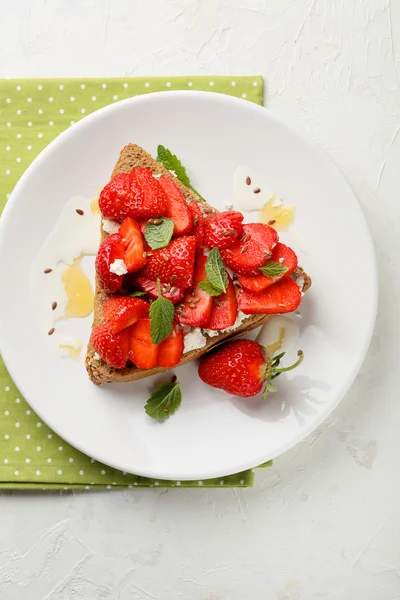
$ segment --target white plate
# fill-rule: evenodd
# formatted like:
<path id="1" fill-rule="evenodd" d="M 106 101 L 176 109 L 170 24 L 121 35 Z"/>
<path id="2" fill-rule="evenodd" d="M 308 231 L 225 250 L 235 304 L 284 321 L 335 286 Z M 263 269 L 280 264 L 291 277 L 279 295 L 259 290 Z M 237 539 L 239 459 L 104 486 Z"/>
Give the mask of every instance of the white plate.
<path id="1" fill-rule="evenodd" d="M 114 467 L 145 476 L 180 480 L 209 478 L 240 471 L 274 458 L 300 441 L 321 423 L 341 400 L 357 374 L 369 344 L 377 308 L 377 279 L 374 251 L 366 221 L 351 188 L 333 163 L 309 142 L 277 120 L 264 108 L 227 96 L 191 91 L 158 93 L 122 101 L 90 115 L 52 142 L 26 171 L 12 194 L 0 223 L 0 335 L 2 355 L 13 378 L 23 395 L 44 421 L 69 443 L 91 456 Z M 273 186 L 286 202 L 297 206 L 295 224 L 290 233 L 281 235 L 281 239 L 293 244 L 306 271 L 312 276 L 313 286 L 303 299 L 299 345 L 306 355 L 302 365 L 294 372 L 279 378 L 279 393 L 270 396 L 268 401 L 231 399 L 199 381 L 195 362 L 176 370 L 184 394 L 181 409 L 162 425 L 146 417 L 143 408 L 154 380 L 97 387 L 90 382 L 82 364 L 57 357 L 29 299 L 28 279 L 32 263 L 68 198 L 77 195 L 92 196 L 106 183 L 122 147 L 129 142 L 138 143 L 154 155 L 160 143 L 172 149 L 187 167 L 195 187 L 219 210 L 232 198 L 233 172 L 238 165 L 248 165 L 270 176 Z M 78 325 L 83 339 L 89 336 L 90 319 Z"/>

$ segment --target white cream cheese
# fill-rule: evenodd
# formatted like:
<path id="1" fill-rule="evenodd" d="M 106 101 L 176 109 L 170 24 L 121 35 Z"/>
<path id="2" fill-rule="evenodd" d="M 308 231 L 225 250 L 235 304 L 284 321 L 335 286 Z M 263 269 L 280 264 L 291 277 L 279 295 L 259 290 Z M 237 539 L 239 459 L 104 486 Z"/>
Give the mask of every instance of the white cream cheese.
<path id="1" fill-rule="evenodd" d="M 102 222 L 102 230 L 109 234 L 117 233 L 119 229 L 120 225 L 120 223 L 116 221 L 109 219 L 103 219 Z"/>
<path id="2" fill-rule="evenodd" d="M 121 259 L 115 259 L 113 263 L 111 263 L 109 271 L 117 275 L 124 275 L 128 273 L 128 271 L 125 262 Z"/>
<path id="3" fill-rule="evenodd" d="M 252 316 L 253 315 L 247 315 L 243 313 L 243 312 L 239 310 L 237 314 L 236 320 L 233 326 L 226 328 L 222 330 L 217 330 L 203 329 L 203 333 L 206 333 L 209 337 L 213 337 L 219 335 L 220 333 L 224 333 L 232 331 L 236 329 L 242 324 L 244 320 Z"/>
<path id="4" fill-rule="evenodd" d="M 201 348 L 205 346 L 207 341 L 206 337 L 203 334 L 200 328 L 194 327 L 191 331 L 184 336 L 184 354 L 190 351 L 195 350 Z"/>

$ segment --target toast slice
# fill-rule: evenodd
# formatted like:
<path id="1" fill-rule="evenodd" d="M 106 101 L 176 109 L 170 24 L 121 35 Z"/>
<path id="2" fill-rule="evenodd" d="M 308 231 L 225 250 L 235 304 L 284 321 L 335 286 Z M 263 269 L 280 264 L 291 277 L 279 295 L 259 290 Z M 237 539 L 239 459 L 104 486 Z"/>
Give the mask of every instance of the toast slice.
<path id="1" fill-rule="evenodd" d="M 123 148 L 112 173 L 112 177 L 120 173 L 128 173 L 135 167 L 143 167 L 151 170 L 154 175 L 160 175 L 168 177 L 179 187 L 188 203 L 197 202 L 203 214 L 208 215 L 217 214 L 217 210 L 209 205 L 180 182 L 177 177 L 139 146 L 134 144 L 129 144 Z M 123 369 L 110 368 L 103 360 L 98 358 L 93 346 L 89 340 L 86 358 L 86 366 L 89 377 L 93 383 L 100 385 L 113 382 L 130 382 L 168 371 L 169 368 L 158 367 L 150 369 L 141 369 L 134 366 Z M 247 333 L 265 324 L 273 315 L 249 315 L 236 329 L 226 332 L 220 332 L 216 335 L 211 337 L 204 333 L 207 341 L 204 347 L 190 351 L 184 354 L 178 367 L 198 358 L 222 342 Z M 102 310 L 102 305 L 109 296 L 104 290 L 96 275 L 93 328 L 103 323 Z M 302 287 L 304 292 L 309 287 L 310 283 L 308 276 L 299 268 L 295 276 L 302 278 Z M 101 242 L 108 235 L 101 227 Z"/>

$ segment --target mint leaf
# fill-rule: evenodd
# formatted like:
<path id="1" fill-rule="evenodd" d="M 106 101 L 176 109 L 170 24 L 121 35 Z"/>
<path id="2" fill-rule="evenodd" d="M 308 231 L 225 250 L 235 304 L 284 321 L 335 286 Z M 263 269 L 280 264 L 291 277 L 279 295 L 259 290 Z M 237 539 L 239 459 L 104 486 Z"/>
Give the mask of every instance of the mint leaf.
<path id="1" fill-rule="evenodd" d="M 270 261 L 269 260 L 266 264 L 259 268 L 259 269 L 265 276 L 272 277 L 278 277 L 282 275 L 288 271 L 288 267 L 278 262 Z"/>
<path id="2" fill-rule="evenodd" d="M 219 251 L 218 248 L 213 248 L 208 255 L 205 267 L 206 278 L 207 279 L 199 283 L 199 287 L 210 295 L 215 296 L 225 292 L 228 284 L 228 279 L 224 264 Z"/>
<path id="3" fill-rule="evenodd" d="M 133 291 L 128 294 L 128 296 L 133 297 L 140 297 L 147 296 L 147 293 L 142 291 Z"/>
<path id="4" fill-rule="evenodd" d="M 174 224 L 172 220 L 164 217 L 157 220 L 162 222 L 155 224 L 150 221 L 147 222 L 145 231 L 144 236 L 146 240 L 149 245 L 153 250 L 162 248 L 168 245 L 172 237 L 174 228 Z"/>
<path id="5" fill-rule="evenodd" d="M 174 172 L 176 176 L 184 185 L 190 189 L 197 195 L 204 200 L 204 199 L 199 193 L 191 184 L 189 177 L 187 174 L 186 169 L 176 155 L 172 154 L 170 150 L 161 145 L 157 146 L 157 155 L 156 160 L 161 163 L 169 170 Z"/>
<path id="6" fill-rule="evenodd" d="M 158 298 L 151 305 L 149 310 L 151 339 L 154 344 L 158 344 L 168 337 L 172 330 L 173 321 L 175 312 L 175 308 L 172 302 L 162 297 L 161 290 L 160 280 L 157 278 Z"/>
<path id="7" fill-rule="evenodd" d="M 222 293 L 219 289 L 217 289 L 206 279 L 198 284 L 201 289 L 211 296 L 218 296 Z"/>
<path id="8" fill-rule="evenodd" d="M 179 382 L 173 383 L 165 383 L 161 384 L 156 391 L 152 393 L 145 406 L 145 411 L 151 418 L 162 420 L 175 413 L 181 403 L 181 391 Z"/>

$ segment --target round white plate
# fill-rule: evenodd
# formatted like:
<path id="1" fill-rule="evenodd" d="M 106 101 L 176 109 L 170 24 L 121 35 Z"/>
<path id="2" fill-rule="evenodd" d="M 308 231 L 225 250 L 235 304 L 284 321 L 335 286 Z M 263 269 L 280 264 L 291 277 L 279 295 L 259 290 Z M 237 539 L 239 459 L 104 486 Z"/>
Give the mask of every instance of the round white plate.
<path id="1" fill-rule="evenodd" d="M 345 394 L 360 368 L 370 341 L 377 308 L 377 281 L 374 251 L 367 224 L 353 191 L 335 165 L 308 141 L 274 118 L 267 110 L 252 103 L 217 94 L 179 91 L 153 94 L 129 99 L 105 108 L 85 118 L 51 143 L 27 170 L 16 187 L 0 221 L 0 339 L 2 355 L 14 381 L 31 406 L 50 427 L 71 444 L 96 459 L 117 468 L 145 476 L 178 480 L 211 478 L 244 470 L 272 459 L 302 440 L 326 418 Z M 286 203 L 297 205 L 294 227 L 280 239 L 293 245 L 305 270 L 312 276 L 313 286 L 304 298 L 301 310 L 299 345 L 306 355 L 300 368 L 278 379 L 279 393 L 269 395 L 268 401 L 231 398 L 201 383 L 195 362 L 175 370 L 182 387 L 183 401 L 178 412 L 162 424 L 148 418 L 143 408 L 155 380 L 149 378 L 133 384 L 115 384 L 98 388 L 89 381 L 83 363 L 58 357 L 29 297 L 28 279 L 33 262 L 67 200 L 76 195 L 93 197 L 107 181 L 122 147 L 129 142 L 138 143 L 154 155 L 160 143 L 172 149 L 187 167 L 194 186 L 217 208 L 232 200 L 233 173 L 238 165 L 247 165 L 266 175 Z M 89 337 L 90 321 L 69 323 L 85 341 Z"/>

